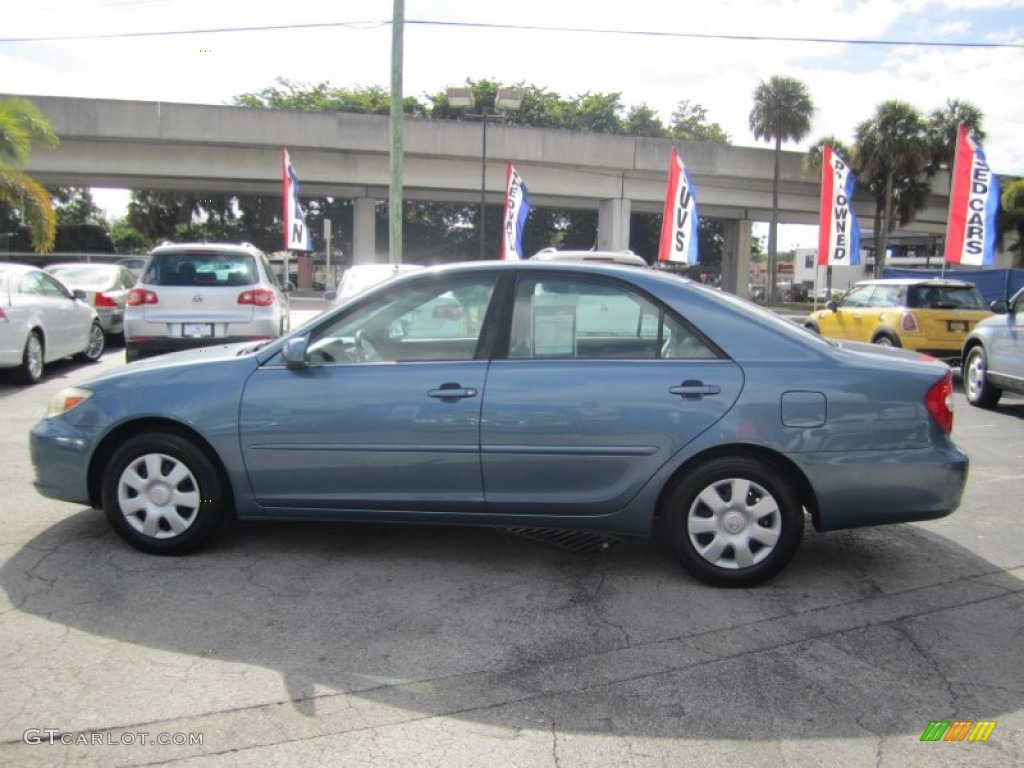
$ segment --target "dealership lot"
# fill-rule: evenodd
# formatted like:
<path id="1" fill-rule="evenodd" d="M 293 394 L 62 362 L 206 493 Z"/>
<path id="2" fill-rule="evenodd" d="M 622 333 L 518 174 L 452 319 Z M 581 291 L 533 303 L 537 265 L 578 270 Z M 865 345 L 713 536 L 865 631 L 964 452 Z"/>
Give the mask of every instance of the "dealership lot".
<path id="1" fill-rule="evenodd" d="M 94 765 L 194 764 L 527 766 L 796 765 L 1009 765 L 1024 762 L 1024 666 L 1019 662 L 1024 625 L 1024 468 L 1024 398 L 1008 395 L 994 412 L 970 408 L 957 388 L 954 436 L 973 461 L 963 505 L 952 516 L 936 522 L 826 534 L 808 532 L 794 561 L 780 577 L 758 589 L 726 591 L 705 587 L 686 575 L 657 543 L 628 540 L 596 553 L 565 551 L 496 531 L 362 525 L 257 524 L 241 526 L 219 547 L 188 558 L 166 559 L 138 554 L 116 538 L 98 512 L 40 498 L 32 488 L 26 436 L 52 392 L 124 361 L 120 350 L 110 350 L 98 364 L 55 364 L 42 383 L 26 389 L 0 382 L 0 452 L 8 469 L 0 478 L 0 572 L 4 687 L 0 763 L 23 766 L 74 760 Z M 930 721 L 996 721 L 986 742 L 921 742 Z M 293 328 L 317 311 L 315 301 L 295 301 Z"/>

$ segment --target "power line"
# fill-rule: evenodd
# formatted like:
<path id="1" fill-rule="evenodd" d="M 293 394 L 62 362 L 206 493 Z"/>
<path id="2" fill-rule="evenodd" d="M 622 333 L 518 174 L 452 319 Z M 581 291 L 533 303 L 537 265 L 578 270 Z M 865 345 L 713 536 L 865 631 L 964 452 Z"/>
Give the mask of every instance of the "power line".
<path id="1" fill-rule="evenodd" d="M 497 30 L 654 37 L 684 39 L 720 40 L 738 42 L 773 42 L 815 44 L 830 44 L 897 47 L 960 48 L 983 49 L 1024 49 L 1024 43 L 961 42 L 869 39 L 722 34 L 551 26 L 405 19 L 405 25 Z M 391 25 L 390 19 L 381 21 L 327 22 L 257 26 L 246 26 L 176 30 L 0 38 L 0 43 L 20 43 L 74 41 L 216 34 L 231 34 L 274 31 L 339 28 L 366 29 Z"/>

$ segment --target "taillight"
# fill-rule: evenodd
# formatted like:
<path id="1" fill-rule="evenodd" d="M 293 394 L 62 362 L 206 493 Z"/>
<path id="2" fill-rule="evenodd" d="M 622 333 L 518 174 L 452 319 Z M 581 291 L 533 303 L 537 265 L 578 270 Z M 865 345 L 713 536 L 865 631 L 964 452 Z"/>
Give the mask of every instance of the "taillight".
<path id="1" fill-rule="evenodd" d="M 127 306 L 155 305 L 159 303 L 157 295 L 155 292 L 139 288 L 133 288 L 130 291 L 126 300 Z"/>
<path id="2" fill-rule="evenodd" d="M 237 302 L 240 305 L 251 305 L 264 307 L 273 305 L 275 301 L 275 297 L 273 291 L 266 289 L 253 289 L 244 291 L 239 294 Z"/>
<path id="3" fill-rule="evenodd" d="M 96 307 L 115 308 L 117 304 L 116 300 L 105 294 L 100 292 L 95 293 L 94 306 Z"/>
<path id="4" fill-rule="evenodd" d="M 930 387 L 925 396 L 925 404 L 929 413 L 947 435 L 951 434 L 953 427 L 953 410 L 952 395 L 953 389 L 951 369 L 945 376 Z"/>
<path id="5" fill-rule="evenodd" d="M 915 315 L 906 312 L 902 314 L 901 323 L 901 330 L 905 332 L 917 333 L 919 330 L 918 324 Z"/>

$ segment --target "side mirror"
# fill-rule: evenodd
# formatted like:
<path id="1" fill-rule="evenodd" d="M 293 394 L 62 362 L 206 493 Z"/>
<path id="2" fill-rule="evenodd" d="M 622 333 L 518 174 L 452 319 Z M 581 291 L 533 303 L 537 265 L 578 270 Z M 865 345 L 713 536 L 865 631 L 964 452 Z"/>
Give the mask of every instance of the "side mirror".
<path id="1" fill-rule="evenodd" d="M 287 365 L 294 366 L 305 365 L 308 337 L 304 336 L 289 338 L 283 346 L 281 350 L 281 355 Z"/>
<path id="2" fill-rule="evenodd" d="M 834 312 L 837 310 L 838 304 L 834 299 L 831 299 L 826 302 L 825 307 L 828 310 Z"/>
<path id="3" fill-rule="evenodd" d="M 87 296 L 86 290 L 81 289 L 74 289 L 72 292 L 72 297 L 76 300 L 86 301 Z"/>
<path id="4" fill-rule="evenodd" d="M 327 301 L 334 302 L 337 297 L 337 291 L 333 290 L 326 290 L 323 295 L 323 299 Z"/>
<path id="5" fill-rule="evenodd" d="M 1008 311 L 1008 302 L 1005 300 L 995 300 L 989 303 L 989 307 L 991 311 L 997 314 L 1006 314 Z"/>
<path id="6" fill-rule="evenodd" d="M 285 280 L 282 285 L 282 289 L 285 293 L 289 293 L 295 291 L 295 286 L 292 282 Z"/>

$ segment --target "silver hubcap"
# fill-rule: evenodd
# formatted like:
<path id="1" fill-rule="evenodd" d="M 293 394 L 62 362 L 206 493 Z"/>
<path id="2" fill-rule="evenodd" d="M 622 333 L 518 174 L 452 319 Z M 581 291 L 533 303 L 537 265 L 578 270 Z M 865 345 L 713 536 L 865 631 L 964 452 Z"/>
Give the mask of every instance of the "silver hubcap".
<path id="1" fill-rule="evenodd" d="M 888 337 L 883 336 L 878 338 L 875 342 L 875 344 L 880 346 L 889 347 L 893 346 L 892 340 Z"/>
<path id="2" fill-rule="evenodd" d="M 98 358 L 102 353 L 105 342 L 103 332 L 101 327 L 97 325 L 93 325 L 90 332 L 89 345 L 86 354 L 91 359 Z"/>
<path id="3" fill-rule="evenodd" d="M 687 517 L 687 531 L 692 544 L 701 557 L 717 567 L 728 569 L 746 568 L 764 561 L 773 552 L 781 534 L 781 515 L 777 501 L 762 487 L 746 478 L 729 478 L 717 482 L 704 489 L 692 504 Z"/>
<path id="4" fill-rule="evenodd" d="M 127 522 L 139 533 L 157 539 L 168 539 L 180 535 L 190 528 L 195 522 L 201 501 L 198 483 L 188 467 L 179 460 L 164 454 L 147 454 L 132 461 L 124 470 L 119 478 L 117 491 L 119 507 Z"/>
<path id="5" fill-rule="evenodd" d="M 973 400 L 978 399 L 985 379 L 985 369 L 982 356 L 979 354 L 971 354 L 968 361 L 966 376 L 966 384 L 968 392 L 968 396 Z"/>
<path id="6" fill-rule="evenodd" d="M 26 347 L 26 358 L 28 371 L 33 379 L 37 379 L 42 376 L 44 364 L 42 346 L 38 338 L 34 335 L 29 337 Z"/>

